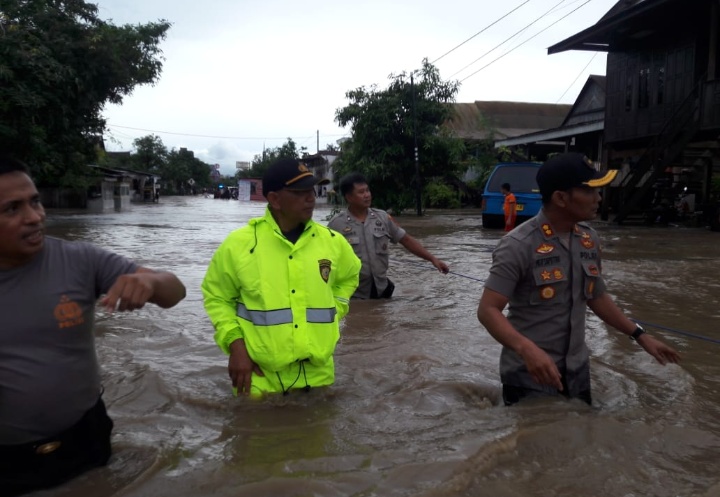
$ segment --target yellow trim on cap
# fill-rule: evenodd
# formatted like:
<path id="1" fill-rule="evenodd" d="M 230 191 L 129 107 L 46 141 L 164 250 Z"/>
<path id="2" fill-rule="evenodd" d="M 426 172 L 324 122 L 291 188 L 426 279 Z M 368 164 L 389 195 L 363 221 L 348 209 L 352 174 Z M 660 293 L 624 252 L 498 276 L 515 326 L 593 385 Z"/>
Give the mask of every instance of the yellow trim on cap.
<path id="1" fill-rule="evenodd" d="M 313 174 L 312 173 L 308 171 L 298 175 L 285 183 L 286 187 L 296 182 L 305 177 L 309 176 L 313 176 Z"/>
<path id="2" fill-rule="evenodd" d="M 593 179 L 583 183 L 585 185 L 592 187 L 601 187 L 606 185 L 612 182 L 615 178 L 617 176 L 618 170 L 608 170 L 605 176 L 601 177 L 602 178 Z"/>

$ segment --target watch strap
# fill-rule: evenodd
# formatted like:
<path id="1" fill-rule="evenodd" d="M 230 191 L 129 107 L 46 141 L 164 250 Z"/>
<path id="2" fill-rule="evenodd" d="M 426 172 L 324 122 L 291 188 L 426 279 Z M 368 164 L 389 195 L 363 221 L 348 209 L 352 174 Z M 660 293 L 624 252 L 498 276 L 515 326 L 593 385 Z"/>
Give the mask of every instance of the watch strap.
<path id="1" fill-rule="evenodd" d="M 636 328 L 630 336 L 630 339 L 636 341 L 642 335 L 646 333 L 646 331 L 639 325 L 638 324 Z"/>

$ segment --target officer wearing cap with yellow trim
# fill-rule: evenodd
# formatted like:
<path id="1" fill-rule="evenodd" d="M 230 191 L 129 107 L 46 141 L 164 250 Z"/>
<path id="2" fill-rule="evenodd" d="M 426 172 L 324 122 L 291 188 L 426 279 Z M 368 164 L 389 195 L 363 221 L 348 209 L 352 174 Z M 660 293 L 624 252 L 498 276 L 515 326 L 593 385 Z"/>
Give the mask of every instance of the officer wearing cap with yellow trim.
<path id="1" fill-rule="evenodd" d="M 608 294 L 601 273 L 600 241 L 595 231 L 586 222 L 596 217 L 601 198 L 598 188 L 610 184 L 617 174 L 617 170 L 597 171 L 584 154 L 566 153 L 547 160 L 538 171 L 537 180 L 544 206 L 538 214 L 503 237 L 493 253 L 493 261 L 477 311 L 479 321 L 503 347 L 500 360 L 500 372 L 505 405 L 511 405 L 524 398 L 548 395 L 562 395 L 591 403 L 589 354 L 585 339 L 585 316 L 587 306 L 607 324 L 632 338 L 661 364 L 676 363 L 681 359 L 675 350 L 645 333 L 643 329 L 625 316 Z M 507 317 L 502 312 L 509 305 Z"/>
<path id="2" fill-rule="evenodd" d="M 205 308 L 215 328 L 215 339 L 220 348 L 229 355 L 228 372 L 234 388 L 241 394 L 287 393 L 292 389 L 305 389 L 329 385 L 334 382 L 334 366 L 333 355 L 339 336 L 339 320 L 349 311 L 349 300 L 357 286 L 361 262 L 343 237 L 312 220 L 316 197 L 314 187 L 328 182 L 315 178 L 305 165 L 292 158 L 283 158 L 272 164 L 262 178 L 262 189 L 268 203 L 264 217 L 250 219 L 248 225 L 232 232 L 215 252 L 202 284 Z"/>

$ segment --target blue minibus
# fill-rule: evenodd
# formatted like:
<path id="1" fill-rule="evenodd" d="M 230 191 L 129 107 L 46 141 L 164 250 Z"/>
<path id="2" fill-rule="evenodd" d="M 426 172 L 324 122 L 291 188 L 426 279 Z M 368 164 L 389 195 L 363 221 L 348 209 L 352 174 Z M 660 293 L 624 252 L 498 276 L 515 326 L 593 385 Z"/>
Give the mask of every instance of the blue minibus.
<path id="1" fill-rule="evenodd" d="M 501 191 L 501 185 L 508 182 L 517 201 L 517 225 L 536 215 L 542 206 L 541 197 L 536 180 L 536 176 L 541 163 L 529 162 L 513 162 L 511 163 L 500 163 L 495 166 L 488 179 L 482 197 L 482 224 L 484 228 L 493 229 L 499 229 L 504 227 L 504 213 L 503 209 L 504 197 Z"/>

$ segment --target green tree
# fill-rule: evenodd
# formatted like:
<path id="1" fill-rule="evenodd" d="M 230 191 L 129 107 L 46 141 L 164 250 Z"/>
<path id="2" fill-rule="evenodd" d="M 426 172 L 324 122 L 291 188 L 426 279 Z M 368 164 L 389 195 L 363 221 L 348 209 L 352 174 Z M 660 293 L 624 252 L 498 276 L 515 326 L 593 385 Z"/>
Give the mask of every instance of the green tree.
<path id="1" fill-rule="evenodd" d="M 72 185 L 85 175 L 85 165 L 95 161 L 97 145 L 106 125 L 101 113 L 106 103 L 118 104 L 139 85 L 156 83 L 162 68 L 160 44 L 171 24 L 163 20 L 148 24 L 116 26 L 99 18 L 97 6 L 81 0 L 4 0 L 0 6 L 0 148 L 30 163 L 37 182 L 48 185 Z"/>
<path id="2" fill-rule="evenodd" d="M 438 70 L 425 59 L 420 70 L 413 72 L 415 85 L 411 85 L 410 74 L 404 72 L 398 75 L 390 75 L 390 85 L 382 91 L 375 86 L 368 88 L 362 87 L 345 93 L 350 103 L 336 112 L 336 120 L 342 127 L 351 126 L 352 137 L 342 143 L 342 154 L 334 164 L 337 173 L 341 175 L 350 171 L 362 172 L 367 178 L 377 205 L 384 208 L 391 208 L 398 212 L 414 204 L 415 193 L 423 179 L 454 177 L 463 170 L 462 158 L 465 150 L 463 141 L 453 136 L 443 125 L 452 115 L 452 105 L 458 90 L 458 83 L 441 80 Z M 418 145 L 420 178 L 415 175 L 415 136 Z"/>
<path id="3" fill-rule="evenodd" d="M 168 162 L 169 156 L 169 152 L 159 136 L 155 135 L 149 135 L 135 139 L 133 145 L 135 149 L 135 153 L 131 156 L 133 165 L 137 169 L 145 172 L 158 173 L 164 169 Z"/>
<path id="4" fill-rule="evenodd" d="M 128 155 L 122 154 L 106 154 L 101 164 L 108 167 L 115 167 L 121 169 L 129 169 L 156 174 L 160 176 L 163 186 L 164 194 L 175 194 L 191 188 L 197 190 L 201 188 L 208 188 L 212 186 L 210 174 L 211 169 L 210 165 L 195 157 L 193 152 L 184 148 L 168 150 L 161 138 L 155 135 L 148 135 L 133 140 L 134 152 Z M 194 183 L 190 185 L 191 178 Z"/>
<path id="5" fill-rule="evenodd" d="M 300 159 L 306 151 L 306 147 L 302 147 L 298 149 L 296 144 L 292 138 L 288 138 L 286 142 L 281 146 L 270 149 L 265 149 L 262 154 L 256 154 L 251 163 L 251 168 L 246 171 L 239 171 L 236 175 L 237 178 L 258 178 L 262 177 L 264 173 L 270 165 L 278 159 L 284 157 L 290 157 Z"/>
<path id="6" fill-rule="evenodd" d="M 211 170 L 210 165 L 195 157 L 192 151 L 182 148 L 178 150 L 173 149 L 168 154 L 167 161 L 163 168 L 159 171 L 163 184 L 166 184 L 171 192 L 180 192 L 185 190 L 194 189 L 207 188 L 212 186 L 210 175 Z M 189 184 L 192 179 L 193 185 Z"/>

